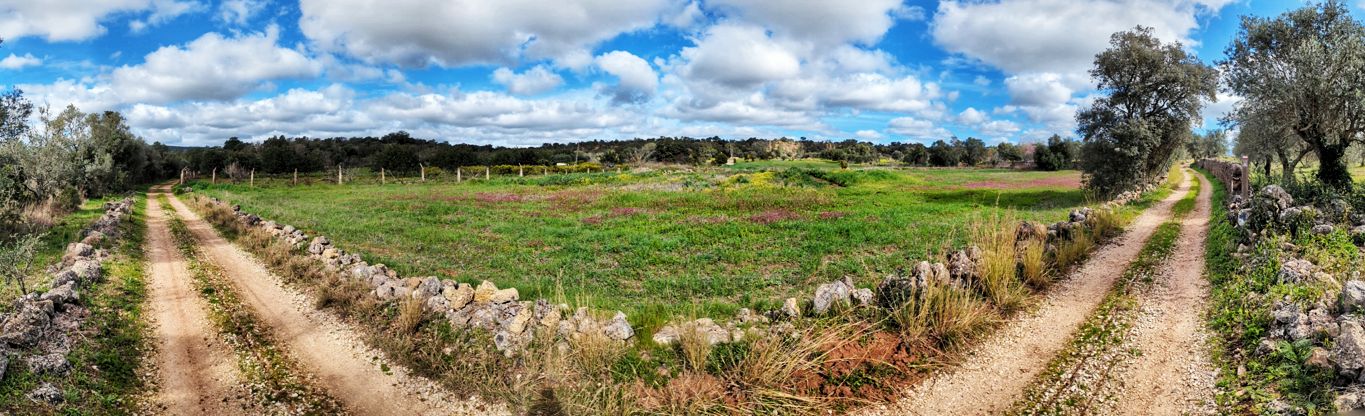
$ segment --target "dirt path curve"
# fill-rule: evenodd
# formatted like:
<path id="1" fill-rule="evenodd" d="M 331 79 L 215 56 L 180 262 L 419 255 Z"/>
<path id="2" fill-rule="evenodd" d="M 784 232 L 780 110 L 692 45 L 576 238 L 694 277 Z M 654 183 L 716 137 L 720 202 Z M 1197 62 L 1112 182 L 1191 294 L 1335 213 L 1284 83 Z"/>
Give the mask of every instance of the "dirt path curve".
<path id="1" fill-rule="evenodd" d="M 1136 218 L 1125 233 L 1099 249 L 1077 270 L 1066 279 L 1056 284 L 1036 310 L 1010 322 L 967 354 L 960 366 L 940 373 L 912 388 L 905 397 L 895 403 L 871 407 L 863 413 L 895 415 L 995 415 L 1007 411 L 1052 358 L 1069 342 L 1075 329 L 1088 317 L 1159 225 L 1169 218 L 1172 205 L 1187 194 L 1190 184 L 1188 174 L 1177 190 Z"/>
<path id="2" fill-rule="evenodd" d="M 1141 353 L 1130 367 L 1129 374 L 1113 375 L 1124 386 L 1116 407 L 1121 414 L 1147 415 L 1213 414 L 1216 410 L 1214 403 L 1215 373 L 1209 359 L 1207 340 L 1208 335 L 1202 322 L 1209 290 L 1205 277 L 1205 246 L 1211 209 L 1210 200 L 1213 185 L 1200 174 L 1187 172 L 1202 182 L 1194 210 L 1181 220 L 1181 234 L 1158 287 L 1144 297 L 1133 344 Z"/>
<path id="3" fill-rule="evenodd" d="M 318 311 L 307 297 L 283 286 L 282 282 L 251 256 L 225 240 L 205 221 L 172 195 L 170 203 L 183 219 L 209 260 L 220 267 L 237 288 L 243 301 L 259 314 L 302 365 L 318 377 L 321 386 L 344 403 L 348 410 L 362 415 L 387 415 L 488 414 L 496 412 L 475 400 L 464 400 L 449 394 L 430 380 L 410 375 L 400 365 L 382 369 L 378 358 L 383 355 L 365 346 L 359 333 L 325 312 Z"/>
<path id="4" fill-rule="evenodd" d="M 184 415 L 241 414 L 245 408 L 238 390 L 240 383 L 235 364 L 227 347 L 218 338 L 207 316 L 205 306 L 194 289 L 186 261 L 176 246 L 170 230 L 168 216 L 155 196 L 166 191 L 160 187 L 149 193 L 147 203 L 147 232 L 146 250 L 150 266 L 148 308 L 153 322 L 157 345 L 156 366 L 160 389 L 155 398 L 165 414 Z"/>

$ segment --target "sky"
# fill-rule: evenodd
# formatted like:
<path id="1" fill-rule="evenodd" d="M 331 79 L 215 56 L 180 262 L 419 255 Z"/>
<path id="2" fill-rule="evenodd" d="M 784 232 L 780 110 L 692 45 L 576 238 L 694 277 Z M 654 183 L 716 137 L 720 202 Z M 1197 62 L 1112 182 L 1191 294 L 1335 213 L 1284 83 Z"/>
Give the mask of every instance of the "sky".
<path id="1" fill-rule="evenodd" d="M 989 0 L 975 1 L 857 0 L 0 0 L 0 87 L 19 87 L 31 101 L 56 111 L 72 103 L 85 112 L 118 110 L 137 134 L 150 141 L 187 146 L 219 145 L 229 137 L 257 140 L 276 135 L 320 137 L 375 136 L 398 130 L 441 141 L 512 146 L 656 136 L 797 138 L 926 143 L 955 136 L 980 138 L 988 142 L 1034 142 L 1055 134 L 1075 136 L 1075 113 L 1097 96 L 1087 70 L 1114 32 L 1148 25 L 1163 41 L 1180 42 L 1203 62 L 1217 62 L 1244 15 L 1273 16 L 1305 4 L 1295 0 Z M 1222 94 L 1205 108 L 1203 128 L 1218 128 L 1218 119 L 1237 99 Z"/>

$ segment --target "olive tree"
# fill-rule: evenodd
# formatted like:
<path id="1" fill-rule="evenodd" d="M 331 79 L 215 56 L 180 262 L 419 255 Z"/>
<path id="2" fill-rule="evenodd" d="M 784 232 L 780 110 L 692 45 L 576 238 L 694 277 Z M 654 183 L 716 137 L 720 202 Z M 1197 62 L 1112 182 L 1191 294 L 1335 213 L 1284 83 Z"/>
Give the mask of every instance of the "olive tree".
<path id="1" fill-rule="evenodd" d="M 1234 149 L 1234 154 L 1247 157 L 1253 163 L 1258 162 L 1263 164 L 1263 174 L 1268 178 L 1271 174 L 1271 165 L 1274 160 L 1279 160 L 1284 182 L 1291 182 L 1295 180 L 1294 171 L 1303 159 L 1314 151 L 1307 143 L 1290 132 L 1279 114 L 1271 109 L 1261 108 L 1251 103 L 1238 107 L 1230 117 L 1240 128 Z"/>
<path id="2" fill-rule="evenodd" d="M 1255 121 L 1249 117 L 1273 114 L 1274 127 L 1302 140 L 1316 155 L 1321 165 L 1316 176 L 1322 183 L 1339 188 L 1349 187 L 1352 182 L 1344 160 L 1347 149 L 1365 133 L 1365 27 L 1349 15 L 1349 6 L 1340 1 L 1330 0 L 1287 12 L 1274 18 L 1243 17 L 1239 33 L 1228 48 L 1226 60 L 1221 62 L 1229 91 L 1246 98 L 1240 106 L 1250 106 L 1252 111 L 1238 111 L 1238 121 L 1246 123 Z"/>
<path id="3" fill-rule="evenodd" d="M 1079 132 L 1083 139 L 1081 167 L 1086 176 L 1086 187 L 1103 197 L 1112 196 L 1156 178 L 1166 171 L 1174 154 L 1189 138 L 1192 126 L 1199 118 L 1203 100 L 1214 101 L 1217 90 L 1217 71 L 1190 55 L 1179 43 L 1164 43 L 1154 35 L 1152 29 L 1140 26 L 1132 30 L 1114 34 L 1111 38 L 1111 48 L 1097 55 L 1091 74 L 1103 96 L 1077 114 Z"/>

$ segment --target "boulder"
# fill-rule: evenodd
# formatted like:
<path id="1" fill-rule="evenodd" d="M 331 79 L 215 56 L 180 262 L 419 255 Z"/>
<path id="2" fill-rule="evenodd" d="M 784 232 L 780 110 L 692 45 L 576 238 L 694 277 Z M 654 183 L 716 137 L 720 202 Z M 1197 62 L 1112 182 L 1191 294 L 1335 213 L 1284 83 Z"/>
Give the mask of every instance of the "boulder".
<path id="1" fill-rule="evenodd" d="M 99 280 L 102 272 L 100 263 L 95 260 L 82 259 L 75 261 L 71 268 L 81 282 L 91 282 Z"/>
<path id="2" fill-rule="evenodd" d="M 449 307 L 453 309 L 461 309 L 474 300 L 475 290 L 470 284 L 460 283 L 457 285 L 444 287 L 442 294 L 449 302 Z"/>
<path id="3" fill-rule="evenodd" d="M 1359 311 L 1365 311 L 1365 281 L 1357 280 L 1348 280 L 1343 286 L 1340 297 L 1340 302 L 1342 310 L 1348 313 Z"/>
<path id="4" fill-rule="evenodd" d="M 628 322 L 624 313 L 618 311 L 603 329 L 603 333 L 609 338 L 615 340 L 624 341 L 630 338 L 634 335 L 633 329 Z"/>
<path id="5" fill-rule="evenodd" d="M 1313 227 L 1311 231 L 1315 234 L 1320 235 L 1325 235 L 1333 233 L 1335 229 L 1333 225 L 1329 224 L 1318 224 Z"/>
<path id="6" fill-rule="evenodd" d="M 1365 368 L 1365 329 L 1357 322 L 1353 320 L 1345 320 L 1340 325 L 1340 333 L 1331 352 L 1331 361 L 1342 371 L 1358 374 L 1361 369 Z"/>
<path id="7" fill-rule="evenodd" d="M 91 257 L 94 253 L 94 247 L 88 244 L 78 242 L 68 245 L 64 258 L 68 259 L 85 258 Z"/>
<path id="8" fill-rule="evenodd" d="M 846 278 L 835 282 L 823 284 L 817 287 L 813 301 L 813 311 L 817 314 L 824 314 L 837 303 L 848 304 L 853 288 Z"/>
<path id="9" fill-rule="evenodd" d="M 441 294 L 443 287 L 442 283 L 437 277 L 428 277 L 428 278 L 420 280 L 413 295 L 422 298 L 429 298 Z"/>

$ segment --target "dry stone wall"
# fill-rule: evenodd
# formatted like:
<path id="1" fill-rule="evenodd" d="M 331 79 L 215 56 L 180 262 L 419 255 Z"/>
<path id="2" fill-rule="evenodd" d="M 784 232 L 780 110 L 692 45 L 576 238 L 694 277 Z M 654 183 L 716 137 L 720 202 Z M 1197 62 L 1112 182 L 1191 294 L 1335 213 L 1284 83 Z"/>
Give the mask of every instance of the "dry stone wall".
<path id="1" fill-rule="evenodd" d="M 522 300 L 517 288 L 498 288 L 493 282 L 483 280 L 477 286 L 433 277 L 402 277 L 394 270 L 382 264 L 370 264 L 358 255 L 344 250 L 324 236 L 311 237 L 295 227 L 263 219 L 256 215 L 243 212 L 239 205 L 230 207 L 239 222 L 248 228 L 259 229 L 346 277 L 366 283 L 374 289 L 370 294 L 384 301 L 417 300 L 428 310 L 440 314 L 455 328 L 480 328 L 492 334 L 496 348 L 511 355 L 523 349 L 532 339 L 535 333 L 551 334 L 558 342 L 588 336 L 601 336 L 617 342 L 631 342 L 636 333 L 623 312 L 616 311 L 605 319 L 586 308 L 573 309 L 564 304 L 555 304 L 545 299 Z M 215 204 L 226 205 L 222 201 L 213 198 Z"/>
<path id="2" fill-rule="evenodd" d="M 129 198 L 120 201 L 105 203 L 105 213 L 81 232 L 82 240 L 69 244 L 60 262 L 47 269 L 52 274 L 51 289 L 41 293 L 30 293 L 16 300 L 10 313 L 0 316 L 0 379 L 13 363 L 21 363 L 31 372 L 37 374 L 65 374 L 71 369 L 67 356 L 73 346 L 73 337 L 89 314 L 81 303 L 81 291 L 102 280 L 102 265 L 109 257 L 107 250 L 94 248 L 104 241 L 118 239 L 119 225 L 131 213 L 134 201 Z M 61 391 L 49 383 L 44 383 L 27 395 L 31 400 L 54 403 L 62 399 Z"/>

